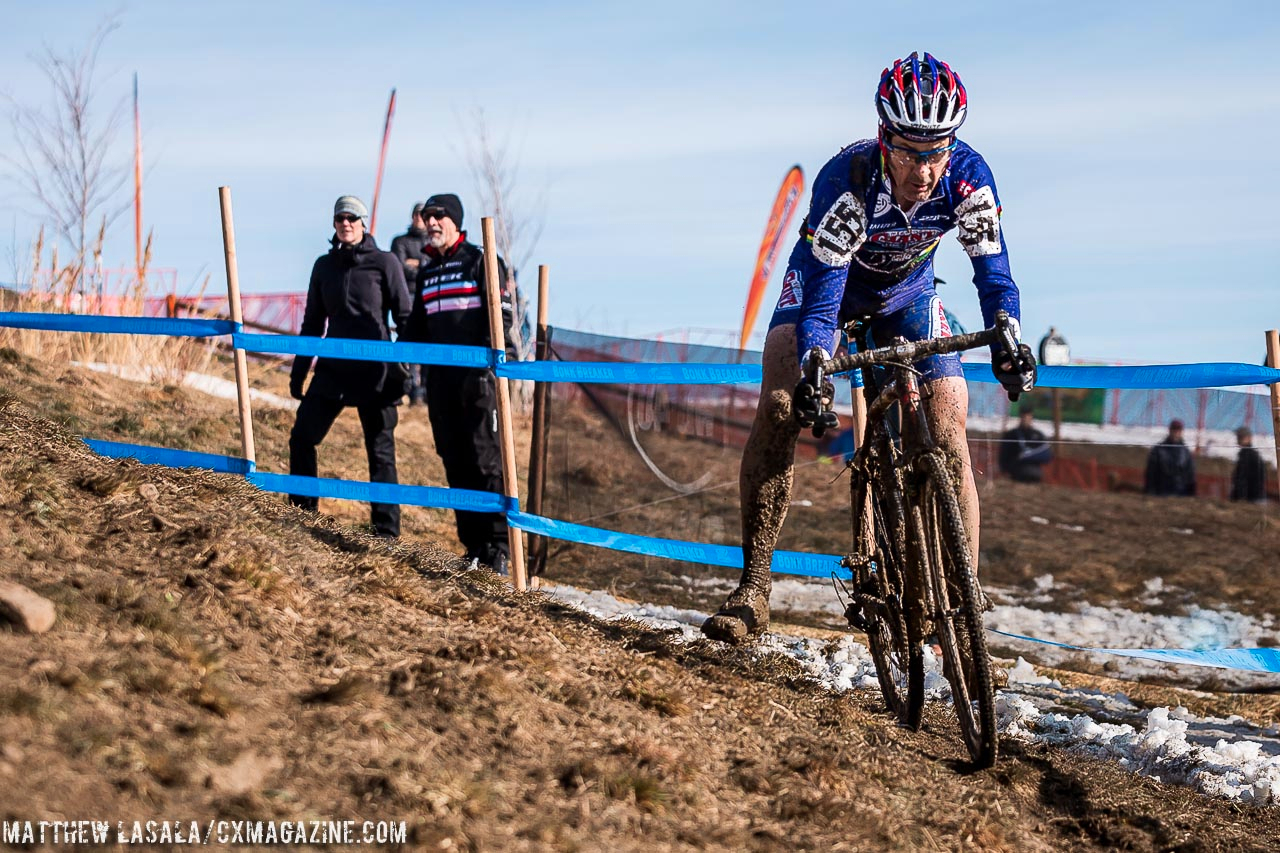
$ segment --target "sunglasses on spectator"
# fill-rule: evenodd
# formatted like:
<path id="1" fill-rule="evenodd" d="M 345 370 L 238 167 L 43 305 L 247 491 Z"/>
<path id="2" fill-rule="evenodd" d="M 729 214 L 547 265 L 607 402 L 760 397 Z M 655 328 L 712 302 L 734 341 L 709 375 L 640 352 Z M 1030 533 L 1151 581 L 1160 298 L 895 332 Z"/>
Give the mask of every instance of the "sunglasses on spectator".
<path id="1" fill-rule="evenodd" d="M 434 218 L 438 220 L 449 217 L 446 210 L 442 208 L 429 208 L 422 211 L 422 216 L 424 220 L 428 218 Z"/>
<path id="2" fill-rule="evenodd" d="M 339 214 L 334 216 L 334 222 L 353 223 L 361 220 L 361 217 L 353 214 Z"/>

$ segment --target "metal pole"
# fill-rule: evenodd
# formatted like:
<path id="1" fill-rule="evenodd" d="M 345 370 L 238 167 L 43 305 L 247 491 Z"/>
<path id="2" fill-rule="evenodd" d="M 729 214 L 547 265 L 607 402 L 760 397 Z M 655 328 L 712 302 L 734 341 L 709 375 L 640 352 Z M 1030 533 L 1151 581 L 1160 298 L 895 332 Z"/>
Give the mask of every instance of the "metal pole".
<path id="1" fill-rule="evenodd" d="M 491 346 L 500 352 L 506 348 L 502 324 L 500 283 L 493 218 L 484 216 L 482 223 L 484 262 L 491 340 Z M 518 485 L 508 380 L 497 375 L 496 382 L 499 435 L 502 457 L 505 493 L 509 497 L 518 499 Z M 512 580 L 517 590 L 523 591 L 527 588 L 523 537 L 522 531 L 509 524 L 508 532 L 511 555 L 510 566 Z"/>
<path id="2" fill-rule="evenodd" d="M 1057 387 L 1051 388 L 1053 426 L 1053 434 L 1054 442 L 1057 443 L 1061 441 L 1061 422 L 1062 418 L 1061 405 L 1061 389 Z"/>
<path id="3" fill-rule="evenodd" d="M 242 315 L 236 256 L 230 187 L 223 186 L 219 188 L 229 306 L 232 321 L 238 326 L 242 323 Z M 233 348 L 243 455 L 251 464 L 256 462 L 245 351 L 237 347 Z"/>
<path id="4" fill-rule="evenodd" d="M 1270 388 L 1271 411 L 1277 460 L 1277 475 L 1280 479 L 1280 383 L 1271 383 Z M 1268 366 L 1275 368 L 1280 365 L 1280 332 L 1274 329 L 1266 331 L 1267 360 Z"/>

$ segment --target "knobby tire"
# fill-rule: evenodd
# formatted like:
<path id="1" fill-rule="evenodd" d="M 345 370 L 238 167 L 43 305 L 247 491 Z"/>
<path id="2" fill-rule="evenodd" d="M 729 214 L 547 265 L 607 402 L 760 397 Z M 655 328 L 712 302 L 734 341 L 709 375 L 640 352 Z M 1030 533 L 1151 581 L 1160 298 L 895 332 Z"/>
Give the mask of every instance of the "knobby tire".
<path id="1" fill-rule="evenodd" d="M 924 702 L 924 665 L 919 610 L 908 607 L 905 594 L 907 586 L 900 479 L 887 456 L 888 448 L 886 440 L 869 461 L 872 470 L 853 474 L 851 485 L 855 555 L 860 557 L 854 579 L 856 596 L 866 622 L 867 645 L 874 662 L 878 681 L 888 709 L 903 726 L 915 730 L 920 726 Z M 874 536 L 868 531 L 864 519 L 873 518 Z"/>
<path id="2" fill-rule="evenodd" d="M 933 607 L 931 615 L 938 642 L 943 652 L 943 668 L 950 685 L 959 726 L 967 749 L 974 763 L 981 768 L 993 766 L 998 755 L 998 737 L 993 679 L 983 623 L 983 599 L 972 561 L 952 475 L 942 454 L 932 453 L 922 457 L 922 480 L 917 506 L 924 539 L 927 572 Z"/>

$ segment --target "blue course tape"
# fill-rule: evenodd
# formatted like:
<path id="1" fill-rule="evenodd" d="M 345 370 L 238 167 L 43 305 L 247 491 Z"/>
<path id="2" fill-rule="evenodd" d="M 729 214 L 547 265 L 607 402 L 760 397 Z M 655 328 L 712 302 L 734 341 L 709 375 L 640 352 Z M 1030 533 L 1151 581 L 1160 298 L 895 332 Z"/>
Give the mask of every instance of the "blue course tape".
<path id="1" fill-rule="evenodd" d="M 515 500 L 495 493 L 461 489 L 303 477 L 254 471 L 248 475 L 248 480 L 264 491 L 307 496 L 343 499 L 375 503 L 401 504 L 479 512 L 495 512 L 500 513 L 517 510 L 518 505 Z"/>
<path id="2" fill-rule="evenodd" d="M 1186 649 L 1133 649 L 1095 648 L 1078 646 L 989 629 L 993 633 L 1019 640 L 1073 650 L 1114 655 L 1170 663 L 1188 664 L 1209 667 L 1258 672 L 1280 673 L 1280 648 L 1226 648 L 1202 650 Z"/>
<path id="3" fill-rule="evenodd" d="M 498 374 L 513 379 L 554 382 L 638 384 L 686 384 L 691 385 L 759 383 L 761 379 L 761 366 L 751 364 L 683 363 L 575 362 L 542 361 L 503 362 L 497 369 Z"/>
<path id="4" fill-rule="evenodd" d="M 558 539 L 626 552 L 696 563 L 741 569 L 743 563 L 741 547 L 713 545 L 629 534 L 560 521 L 517 511 L 508 514 L 508 523 L 521 530 Z M 774 557 L 772 571 L 776 573 L 826 578 L 834 575 L 847 581 L 852 574 L 840 564 L 840 557 L 778 550 Z"/>
<path id="5" fill-rule="evenodd" d="M 176 468 L 199 468 L 221 473 L 247 475 L 252 469 L 252 463 L 242 458 L 205 453 L 123 443 L 85 438 L 83 442 L 100 455 L 112 458 L 133 458 L 145 464 L 153 464 Z"/>
<path id="6" fill-rule="evenodd" d="M 1280 369 L 1237 363 L 1208 363 L 1202 364 L 1127 366 L 1039 366 L 1037 387 L 1109 389 L 1156 389 L 1201 388 L 1275 383 L 1280 381 Z M 987 363 L 967 363 L 963 365 L 965 378 L 970 381 L 992 383 L 996 381 Z"/>
<path id="7" fill-rule="evenodd" d="M 321 356 L 353 360 L 361 360 L 478 368 L 492 367 L 497 353 L 484 347 L 430 344 L 299 336 L 238 333 L 233 336 L 233 346 L 250 352 Z"/>
<path id="8" fill-rule="evenodd" d="M 55 331 L 160 335 L 178 337 L 204 337 L 233 334 L 237 324 L 224 320 L 189 318 L 122 317 L 91 315 L 16 312 L 0 312 L 0 326 L 5 327 Z"/>

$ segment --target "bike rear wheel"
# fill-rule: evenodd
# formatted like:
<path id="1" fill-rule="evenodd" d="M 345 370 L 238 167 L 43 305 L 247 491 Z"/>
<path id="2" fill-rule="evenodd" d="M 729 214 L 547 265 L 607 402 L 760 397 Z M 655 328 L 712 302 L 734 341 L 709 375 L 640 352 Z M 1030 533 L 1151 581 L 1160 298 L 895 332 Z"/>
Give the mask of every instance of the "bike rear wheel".
<path id="1" fill-rule="evenodd" d="M 878 681 L 887 706 L 904 727 L 919 729 L 924 702 L 924 662 L 918 611 L 907 605 L 901 494 L 897 471 L 886 460 L 877 465 L 873 459 L 869 471 L 855 473 L 851 480 L 855 555 L 854 598 L 863 615 L 868 648 L 874 662 Z"/>
<path id="2" fill-rule="evenodd" d="M 923 530 L 925 562 L 932 601 L 931 617 L 942 654 L 944 674 L 949 681 L 961 734 L 972 760 L 980 767 L 991 767 L 995 762 L 999 751 L 993 679 L 983 623 L 983 598 L 972 561 L 952 475 L 942 454 L 932 453 L 922 457 L 923 480 L 919 494 L 918 509 Z"/>

